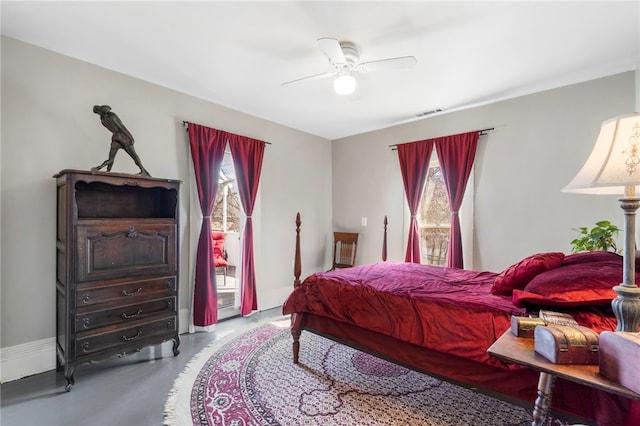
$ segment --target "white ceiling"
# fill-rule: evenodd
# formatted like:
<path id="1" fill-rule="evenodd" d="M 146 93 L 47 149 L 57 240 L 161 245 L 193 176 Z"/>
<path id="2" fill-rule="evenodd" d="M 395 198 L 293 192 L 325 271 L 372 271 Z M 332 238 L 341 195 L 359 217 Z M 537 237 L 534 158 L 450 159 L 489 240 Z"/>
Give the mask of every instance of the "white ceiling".
<path id="1" fill-rule="evenodd" d="M 256 116 L 332 140 L 418 119 L 415 114 L 440 108 L 448 112 L 635 69 L 640 65 L 640 1 L 505 2 L 361 1 L 290 1 L 110 2 L 1 1 L 2 34 Z M 357 43 L 362 61 L 409 55 L 417 57 L 416 68 L 360 74 L 357 94 L 343 98 L 333 92 L 331 77 L 282 86 L 285 81 L 332 70 L 316 40 L 324 36 Z"/>

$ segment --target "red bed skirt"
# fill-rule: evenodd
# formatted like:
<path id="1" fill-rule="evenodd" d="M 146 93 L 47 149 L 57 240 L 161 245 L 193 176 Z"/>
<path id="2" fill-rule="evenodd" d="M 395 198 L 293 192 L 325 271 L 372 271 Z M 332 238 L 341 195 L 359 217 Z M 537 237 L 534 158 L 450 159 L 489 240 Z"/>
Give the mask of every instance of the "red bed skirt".
<path id="1" fill-rule="evenodd" d="M 503 368 L 497 368 L 466 359 L 413 345 L 353 325 L 310 314 L 292 314 L 292 330 L 307 330 L 371 354 L 455 383 L 470 388 L 496 392 L 532 404 L 537 394 L 538 372 L 519 366 L 503 364 Z M 603 426 L 640 425 L 640 404 L 610 394 L 558 378 L 554 384 L 553 409 L 596 422 Z M 304 363 L 304 340 L 301 336 L 300 349 L 300 362 Z"/>

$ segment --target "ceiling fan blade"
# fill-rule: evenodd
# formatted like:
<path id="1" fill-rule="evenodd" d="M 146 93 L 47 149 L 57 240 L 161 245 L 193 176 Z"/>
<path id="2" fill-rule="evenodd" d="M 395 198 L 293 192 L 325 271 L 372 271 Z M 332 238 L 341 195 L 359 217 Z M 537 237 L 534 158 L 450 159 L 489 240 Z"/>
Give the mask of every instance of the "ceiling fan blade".
<path id="1" fill-rule="evenodd" d="M 339 41 L 335 39 L 331 38 L 320 38 L 317 40 L 321 48 L 327 56 L 332 64 L 341 64 L 346 62 L 345 56 Z"/>
<path id="2" fill-rule="evenodd" d="M 395 69 L 401 69 L 413 67 L 417 64 L 417 59 L 413 56 L 403 56 L 405 57 L 400 57 L 377 60 L 360 63 L 357 67 L 358 71 L 370 72 L 375 71 L 381 71 Z"/>
<path id="3" fill-rule="evenodd" d="M 323 72 L 325 73 L 321 73 L 308 76 L 292 80 L 282 83 L 281 84 L 282 86 L 307 80 L 330 76 L 336 74 L 333 72 Z"/>

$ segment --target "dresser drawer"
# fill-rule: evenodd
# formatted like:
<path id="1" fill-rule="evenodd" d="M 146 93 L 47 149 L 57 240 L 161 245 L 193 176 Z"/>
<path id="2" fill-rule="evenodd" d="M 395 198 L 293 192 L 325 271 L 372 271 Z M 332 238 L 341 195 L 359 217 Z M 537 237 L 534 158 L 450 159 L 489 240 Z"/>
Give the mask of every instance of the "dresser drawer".
<path id="1" fill-rule="evenodd" d="M 177 270 L 176 259 L 176 227 L 175 222 L 157 219 L 144 220 L 140 219 L 104 221 L 97 223 L 88 219 L 77 227 L 76 275 L 77 281 L 87 281 L 132 276 L 173 274 Z"/>
<path id="2" fill-rule="evenodd" d="M 164 277 L 133 281 L 110 283 L 105 284 L 103 283 L 87 286 L 79 286 L 76 295 L 76 306 L 79 307 L 111 302 L 115 301 L 122 304 L 130 304 L 137 303 L 164 295 L 168 296 L 176 293 L 177 281 L 175 276 Z"/>
<path id="3" fill-rule="evenodd" d="M 141 319 L 147 318 L 152 315 L 165 314 L 176 314 L 176 296 L 169 297 L 142 303 L 116 307 L 110 309 L 92 310 L 86 313 L 77 313 L 75 324 L 75 331 L 78 332 L 85 330 L 89 330 L 113 324 L 132 322 Z"/>
<path id="4" fill-rule="evenodd" d="M 169 315 L 154 320 L 142 321 L 138 321 L 129 325 L 120 327 L 108 327 L 92 331 L 79 333 L 75 342 L 76 356 L 80 357 L 86 355 L 119 347 L 125 345 L 135 345 L 139 342 L 143 346 L 146 339 L 177 332 L 177 319 L 175 315 Z"/>

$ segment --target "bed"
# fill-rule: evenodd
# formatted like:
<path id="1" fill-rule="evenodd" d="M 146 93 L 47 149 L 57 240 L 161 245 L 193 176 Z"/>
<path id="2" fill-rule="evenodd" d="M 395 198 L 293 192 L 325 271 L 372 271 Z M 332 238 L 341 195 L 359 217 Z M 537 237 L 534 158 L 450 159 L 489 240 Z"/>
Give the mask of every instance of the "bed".
<path id="1" fill-rule="evenodd" d="M 406 366 L 466 386 L 530 402 L 535 400 L 538 374 L 526 368 L 505 364 L 487 353 L 488 347 L 509 328 L 512 315 L 527 316 L 544 309 L 570 313 L 580 324 L 599 331 L 616 329 L 616 321 L 611 311 L 610 302 L 616 295 L 612 288 L 621 281 L 622 257 L 611 252 L 595 252 L 567 255 L 558 252 L 538 253 L 525 258 L 501 272 L 479 271 L 386 261 L 326 272 L 314 273 L 300 283 L 300 216 L 296 220 L 296 256 L 294 264 L 294 289 L 283 305 L 283 314 L 291 314 L 294 363 L 304 362 L 305 343 L 301 331 L 306 330 Z M 638 424 L 634 404 L 625 399 L 573 383 L 557 380 L 552 408 L 606 425 Z"/>

